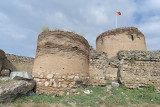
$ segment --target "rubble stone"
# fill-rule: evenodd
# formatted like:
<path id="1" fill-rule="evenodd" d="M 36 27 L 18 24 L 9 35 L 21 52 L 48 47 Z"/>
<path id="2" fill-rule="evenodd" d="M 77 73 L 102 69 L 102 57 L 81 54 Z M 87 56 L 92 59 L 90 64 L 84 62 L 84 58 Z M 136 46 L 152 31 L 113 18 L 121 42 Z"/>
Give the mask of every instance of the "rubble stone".
<path id="1" fill-rule="evenodd" d="M 35 81 L 31 80 L 27 81 L 23 80 L 13 80 L 11 81 L 4 84 L 2 84 L 4 83 L 0 84 L 0 103 L 5 103 L 13 101 L 14 99 L 20 95 L 26 95 L 29 91 L 33 89 L 35 85 Z"/>
<path id="2" fill-rule="evenodd" d="M 139 88 L 146 87 L 150 85 L 154 85 L 156 89 L 157 92 L 160 93 L 160 58 L 160 51 L 121 51 L 117 53 L 119 60 L 123 60 L 123 64 L 122 62 L 121 65 L 120 64 L 118 75 L 119 81 L 127 87 L 130 88 Z"/>

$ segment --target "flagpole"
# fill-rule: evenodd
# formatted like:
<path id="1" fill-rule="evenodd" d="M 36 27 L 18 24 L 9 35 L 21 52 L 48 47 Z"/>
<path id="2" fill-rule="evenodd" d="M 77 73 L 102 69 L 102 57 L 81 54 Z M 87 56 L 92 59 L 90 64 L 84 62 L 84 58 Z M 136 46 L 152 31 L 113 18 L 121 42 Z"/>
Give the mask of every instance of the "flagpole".
<path id="1" fill-rule="evenodd" d="M 117 27 L 117 14 L 116 16 L 116 29 Z"/>

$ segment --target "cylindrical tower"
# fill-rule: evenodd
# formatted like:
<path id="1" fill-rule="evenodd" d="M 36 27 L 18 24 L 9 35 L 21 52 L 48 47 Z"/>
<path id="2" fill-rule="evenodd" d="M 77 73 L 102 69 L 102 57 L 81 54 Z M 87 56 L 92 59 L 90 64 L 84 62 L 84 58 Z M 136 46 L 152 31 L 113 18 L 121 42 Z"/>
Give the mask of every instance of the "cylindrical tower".
<path id="1" fill-rule="evenodd" d="M 79 35 L 72 32 L 68 32 L 57 30 L 55 31 L 43 32 L 39 35 L 38 40 L 37 46 L 36 57 L 34 62 L 33 71 L 32 73 L 35 78 L 37 82 L 37 88 L 36 88 L 38 93 L 49 93 L 60 91 L 58 90 L 63 90 L 71 88 L 74 84 L 75 83 L 75 79 L 79 79 L 82 77 L 88 77 L 89 75 L 89 45 L 86 39 L 83 37 Z"/>
<path id="2" fill-rule="evenodd" d="M 109 58 L 114 57 L 112 56 L 116 56 L 116 53 L 121 50 L 147 50 L 146 47 L 145 38 L 143 34 L 136 28 L 134 27 L 128 27 L 126 28 L 120 28 L 113 30 L 108 31 L 101 34 L 97 37 L 96 42 L 96 50 L 100 51 L 105 52 L 107 53 Z"/>

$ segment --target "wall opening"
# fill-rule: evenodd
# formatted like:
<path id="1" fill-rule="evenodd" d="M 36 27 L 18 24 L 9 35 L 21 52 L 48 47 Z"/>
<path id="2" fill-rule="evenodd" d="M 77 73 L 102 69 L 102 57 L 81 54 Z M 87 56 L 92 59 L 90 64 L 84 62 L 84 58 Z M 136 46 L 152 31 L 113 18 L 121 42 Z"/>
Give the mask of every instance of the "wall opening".
<path id="1" fill-rule="evenodd" d="M 131 36 L 132 42 L 134 40 L 134 36 L 132 34 Z"/>

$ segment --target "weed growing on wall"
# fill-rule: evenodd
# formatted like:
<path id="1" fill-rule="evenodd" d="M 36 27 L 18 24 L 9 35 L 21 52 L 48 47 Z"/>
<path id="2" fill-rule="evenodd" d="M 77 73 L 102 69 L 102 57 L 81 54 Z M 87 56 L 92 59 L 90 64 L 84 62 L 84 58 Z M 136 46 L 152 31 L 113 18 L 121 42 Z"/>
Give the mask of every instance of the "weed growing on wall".
<path id="1" fill-rule="evenodd" d="M 40 29 L 44 32 L 49 32 L 50 30 L 50 28 L 48 27 L 43 27 Z"/>
<path id="2" fill-rule="evenodd" d="M 133 63 L 131 64 L 135 63 L 136 60 L 135 60 L 134 56 L 129 56 L 130 61 L 129 59 L 130 63 Z"/>

